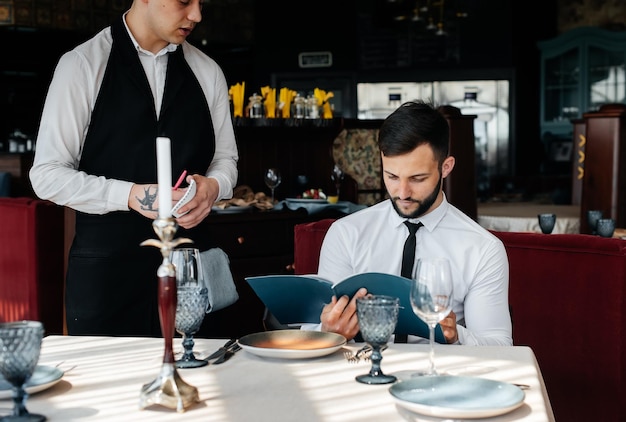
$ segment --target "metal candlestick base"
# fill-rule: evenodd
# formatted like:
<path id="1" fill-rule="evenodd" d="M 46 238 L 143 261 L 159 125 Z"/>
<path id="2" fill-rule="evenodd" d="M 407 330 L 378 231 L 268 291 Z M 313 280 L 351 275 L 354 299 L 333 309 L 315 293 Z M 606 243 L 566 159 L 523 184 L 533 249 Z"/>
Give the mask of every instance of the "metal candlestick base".
<path id="1" fill-rule="evenodd" d="M 182 412 L 194 403 L 199 401 L 198 389 L 186 383 L 179 375 L 176 368 L 173 350 L 173 340 L 175 329 L 175 322 L 177 295 L 175 269 L 170 260 L 170 254 L 173 248 L 183 243 L 193 243 L 191 239 L 183 238 L 173 239 L 177 229 L 177 224 L 173 218 L 157 218 L 152 224 L 155 232 L 161 240 L 149 239 L 141 243 L 142 246 L 154 246 L 160 248 L 163 260 L 157 271 L 158 283 L 158 303 L 161 328 L 165 344 L 163 362 L 160 374 L 155 380 L 142 386 L 140 398 L 140 409 L 154 404 L 158 404 Z"/>
<path id="2" fill-rule="evenodd" d="M 140 408 L 142 409 L 154 404 L 158 404 L 170 408 L 175 409 L 179 412 L 184 412 L 186 408 L 199 401 L 199 396 L 197 388 L 186 383 L 180 376 L 177 371 L 175 364 L 164 363 L 158 377 L 150 383 L 143 385 L 140 398 Z"/>

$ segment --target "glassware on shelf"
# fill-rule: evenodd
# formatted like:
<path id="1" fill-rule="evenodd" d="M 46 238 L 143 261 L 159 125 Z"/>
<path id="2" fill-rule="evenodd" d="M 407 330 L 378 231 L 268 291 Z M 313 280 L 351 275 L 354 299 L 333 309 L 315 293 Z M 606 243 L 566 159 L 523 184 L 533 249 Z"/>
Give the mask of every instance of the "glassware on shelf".
<path id="1" fill-rule="evenodd" d="M 342 182 L 344 178 L 344 173 L 341 169 L 337 164 L 335 164 L 332 171 L 331 178 L 335 185 L 336 189 L 336 195 L 339 199 L 340 195 L 340 191 Z"/>
<path id="2" fill-rule="evenodd" d="M 249 98 L 249 118 L 263 118 L 265 115 L 264 111 L 263 98 L 256 93 L 252 93 L 254 94 Z"/>
<path id="3" fill-rule="evenodd" d="M 265 171 L 264 177 L 264 181 L 266 185 L 271 191 L 271 198 L 272 204 L 274 204 L 275 198 L 274 192 L 277 187 L 281 184 L 282 178 L 281 174 L 279 169 L 275 168 L 270 168 Z"/>

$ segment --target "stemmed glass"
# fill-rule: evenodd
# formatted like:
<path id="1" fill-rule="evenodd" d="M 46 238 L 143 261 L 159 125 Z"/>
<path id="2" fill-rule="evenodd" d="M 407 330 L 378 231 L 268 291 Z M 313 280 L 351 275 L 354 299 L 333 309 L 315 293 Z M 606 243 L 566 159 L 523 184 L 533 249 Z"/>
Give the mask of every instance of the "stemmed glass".
<path id="1" fill-rule="evenodd" d="M 344 177 L 344 173 L 339 166 L 335 164 L 332 171 L 331 178 L 335 184 L 337 197 L 341 196 L 340 195 L 340 190 L 342 182 Z"/>
<path id="2" fill-rule="evenodd" d="M 25 389 L 25 384 L 31 377 L 38 363 L 44 331 L 43 323 L 37 321 L 19 321 L 15 322 L 0 323 L 0 373 L 13 386 L 13 399 L 14 405 L 12 415 L 0 418 L 1 421 L 15 421 L 34 422 L 45 421 L 46 417 L 42 415 L 29 413 L 25 406 L 28 395 Z"/>
<path id="3" fill-rule="evenodd" d="M 366 342 L 372 346 L 372 352 L 370 357 L 372 364 L 369 373 L 357 376 L 356 381 L 367 384 L 385 384 L 395 382 L 397 378 L 392 375 L 387 375 L 382 372 L 380 363 L 382 359 L 381 347 L 388 342 L 396 326 L 399 309 L 399 298 L 388 296 L 370 294 L 362 298 L 358 298 L 356 302 L 357 308 L 357 313 L 361 335 Z"/>
<path id="4" fill-rule="evenodd" d="M 207 360 L 196 358 L 193 351 L 194 343 L 193 336 L 199 329 L 206 313 L 209 308 L 208 290 L 202 275 L 199 250 L 195 248 L 181 248 L 172 250 L 171 260 L 176 269 L 177 293 L 177 302 L 175 322 L 175 330 L 183 336 L 182 344 L 184 349 L 183 356 L 174 362 L 177 368 L 192 368 L 204 366 L 208 364 Z"/>
<path id="5" fill-rule="evenodd" d="M 279 169 L 275 168 L 270 168 L 266 170 L 264 177 L 264 181 L 267 187 L 271 189 L 271 198 L 273 204 L 274 202 L 274 192 L 277 187 L 281 184 L 282 179 L 281 174 Z"/>
<path id="6" fill-rule="evenodd" d="M 451 304 L 453 289 L 453 283 L 451 269 L 449 261 L 444 258 L 420 258 L 417 262 L 412 279 L 410 298 L 412 308 L 415 314 L 429 326 L 429 340 L 430 344 L 429 363 L 429 371 L 420 375 L 437 375 L 434 359 L 434 332 L 437 324 L 449 314 L 451 310 Z"/>

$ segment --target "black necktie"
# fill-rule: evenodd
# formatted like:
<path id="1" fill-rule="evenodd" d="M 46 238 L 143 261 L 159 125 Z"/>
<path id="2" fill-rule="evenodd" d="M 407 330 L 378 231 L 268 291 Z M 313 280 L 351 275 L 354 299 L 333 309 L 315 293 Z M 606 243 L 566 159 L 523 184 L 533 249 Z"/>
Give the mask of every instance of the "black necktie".
<path id="1" fill-rule="evenodd" d="M 408 278 L 412 278 L 412 272 L 415 258 L 416 240 L 416 232 L 423 224 L 420 222 L 416 224 L 405 220 L 404 224 L 409 228 L 409 235 L 405 242 L 403 253 L 401 272 L 401 276 Z M 408 336 L 404 333 L 395 333 L 394 343 L 406 343 Z"/>
<path id="2" fill-rule="evenodd" d="M 402 262 L 401 273 L 401 277 L 411 278 L 415 258 L 416 240 L 416 232 L 423 224 L 420 222 L 416 224 L 405 220 L 404 224 L 408 227 L 409 231 L 409 235 L 406 240 L 404 247 Z"/>

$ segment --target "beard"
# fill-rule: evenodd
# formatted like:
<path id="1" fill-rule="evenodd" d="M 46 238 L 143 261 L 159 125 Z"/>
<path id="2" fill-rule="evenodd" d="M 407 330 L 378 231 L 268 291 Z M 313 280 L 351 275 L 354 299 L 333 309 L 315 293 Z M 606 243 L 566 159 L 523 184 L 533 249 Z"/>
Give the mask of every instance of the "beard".
<path id="1" fill-rule="evenodd" d="M 400 199 L 399 197 L 392 197 L 391 199 L 392 205 L 395 210 L 401 217 L 410 219 L 419 217 L 425 214 L 430 209 L 437 199 L 439 193 L 441 189 L 443 178 L 440 177 L 439 181 L 436 186 L 430 194 L 426 197 L 420 200 L 411 198 L 410 200 L 415 203 L 419 204 L 418 208 L 410 214 L 405 214 L 401 211 L 397 205 L 396 201 Z"/>

